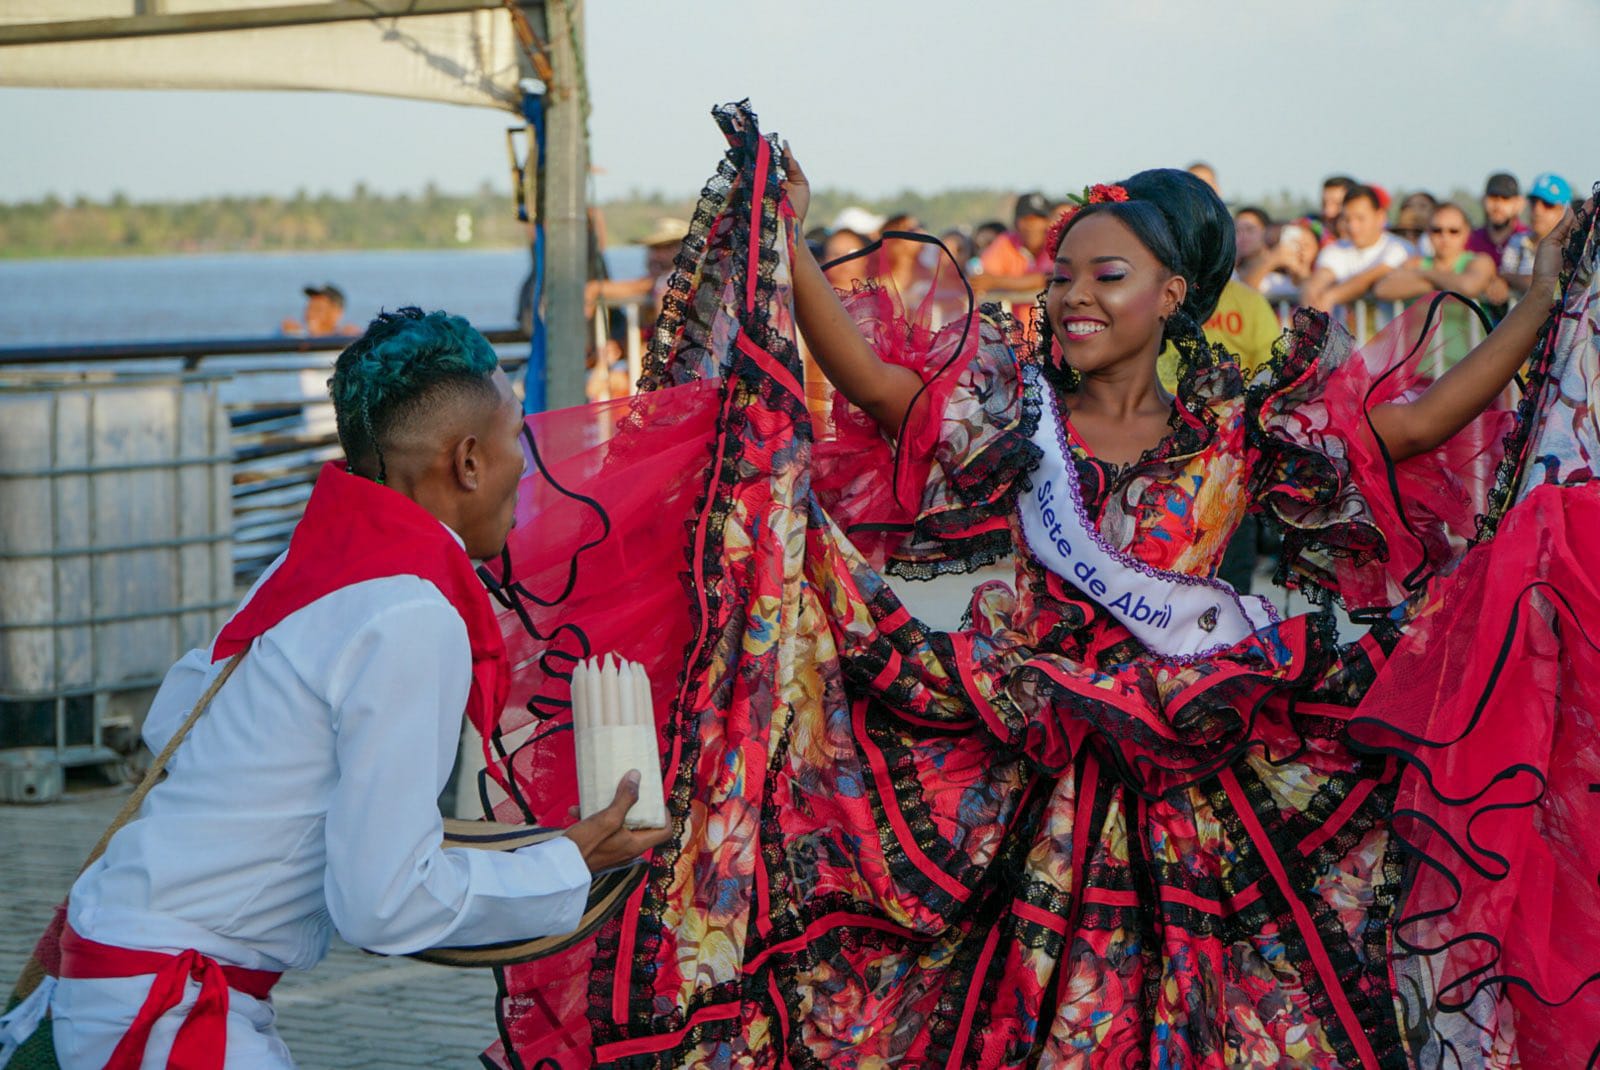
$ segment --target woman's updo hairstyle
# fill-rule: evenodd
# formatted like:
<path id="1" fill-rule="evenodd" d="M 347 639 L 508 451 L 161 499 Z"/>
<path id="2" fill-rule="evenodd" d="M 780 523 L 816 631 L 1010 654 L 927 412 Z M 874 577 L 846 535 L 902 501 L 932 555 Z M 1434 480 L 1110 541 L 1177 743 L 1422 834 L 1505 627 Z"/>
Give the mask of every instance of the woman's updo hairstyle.
<path id="1" fill-rule="evenodd" d="M 1128 200 L 1089 204 L 1077 210 L 1062 229 L 1062 238 L 1083 219 L 1096 214 L 1111 214 L 1128 227 L 1164 267 L 1188 281 L 1186 297 L 1177 314 L 1167 321 L 1164 338 L 1173 341 L 1200 337 L 1201 326 L 1210 317 L 1233 271 L 1236 257 L 1233 219 L 1223 202 L 1206 183 L 1184 170 L 1161 168 L 1143 171 L 1119 183 L 1128 195 Z"/>

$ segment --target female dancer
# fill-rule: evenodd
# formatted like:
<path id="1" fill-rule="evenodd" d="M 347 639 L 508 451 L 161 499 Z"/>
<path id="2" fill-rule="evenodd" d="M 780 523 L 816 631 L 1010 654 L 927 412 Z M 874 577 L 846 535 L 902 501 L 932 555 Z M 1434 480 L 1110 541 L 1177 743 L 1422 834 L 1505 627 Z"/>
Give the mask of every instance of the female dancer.
<path id="1" fill-rule="evenodd" d="M 638 481 L 658 447 L 703 436 L 712 450 L 702 496 L 687 507 L 690 614 L 623 653 L 688 640 L 663 733 L 674 834 L 620 913 L 572 957 L 504 969 L 500 1061 L 702 1066 L 1231 1066 L 1580 1065 L 1600 1038 L 1593 991 L 1596 845 L 1583 823 L 1600 767 L 1585 688 L 1596 658 L 1582 626 L 1600 618 L 1600 595 L 1576 566 L 1600 532 L 1600 494 L 1584 488 L 1538 490 L 1505 517 L 1498 537 L 1460 557 L 1489 501 L 1458 473 L 1492 469 L 1513 416 L 1491 407 L 1535 344 L 1550 348 L 1567 322 L 1530 300 L 1436 385 L 1408 372 L 1408 362 L 1437 339 L 1413 317 L 1358 354 L 1323 315 L 1302 313 L 1272 366 L 1248 384 L 1199 331 L 1234 261 L 1228 213 L 1207 187 L 1180 171 L 1154 171 L 1094 191 L 1058 234 L 1037 353 L 1019 353 L 995 312 L 927 332 L 904 323 L 880 290 L 838 298 L 795 235 L 809 199 L 805 180 L 737 107 L 718 110 L 733 149 L 701 208 L 658 333 L 648 399 L 584 494 Z M 1359 643 L 1340 647 L 1328 615 L 1283 620 L 1212 578 L 1231 530 L 1251 508 L 1284 525 L 1289 573 L 1362 606 L 1392 606 Z M 915 576 L 963 568 L 1015 553 L 1016 593 L 989 584 L 975 591 L 969 628 L 938 633 L 906 613 L 867 555 Z M 898 457 L 843 403 L 814 454 L 789 315 L 792 308 L 818 362 L 846 400 L 895 439 Z M 512 811 L 541 816 L 526 786 L 559 762 L 558 736 L 541 733 L 511 756 Z M 1534 293 L 1555 294 L 1569 219 L 1541 249 Z M 1177 344 L 1187 366 L 1175 398 L 1161 393 L 1154 365 L 1164 339 Z M 1567 317 L 1592 318 L 1588 274 L 1568 287 Z M 540 626 L 599 621 L 600 595 Z M 677 395 L 672 430 L 655 427 L 662 399 Z M 714 429 L 697 423 L 715 378 Z"/>

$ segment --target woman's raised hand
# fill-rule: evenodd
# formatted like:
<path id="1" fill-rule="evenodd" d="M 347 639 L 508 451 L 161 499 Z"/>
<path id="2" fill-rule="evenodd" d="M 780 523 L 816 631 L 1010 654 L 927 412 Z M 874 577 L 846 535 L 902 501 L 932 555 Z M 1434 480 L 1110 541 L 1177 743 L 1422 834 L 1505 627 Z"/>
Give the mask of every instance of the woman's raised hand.
<path id="1" fill-rule="evenodd" d="M 1559 275 L 1563 261 L 1564 249 L 1577 222 L 1574 212 L 1569 205 L 1558 224 L 1538 243 L 1529 290 L 1529 298 L 1545 301 L 1556 299 L 1559 285 Z"/>
<path id="2" fill-rule="evenodd" d="M 784 188 L 791 205 L 797 216 L 797 223 L 803 224 L 809 205 L 811 193 L 809 182 L 786 141 L 783 146 L 783 161 L 787 177 L 784 183 Z"/>

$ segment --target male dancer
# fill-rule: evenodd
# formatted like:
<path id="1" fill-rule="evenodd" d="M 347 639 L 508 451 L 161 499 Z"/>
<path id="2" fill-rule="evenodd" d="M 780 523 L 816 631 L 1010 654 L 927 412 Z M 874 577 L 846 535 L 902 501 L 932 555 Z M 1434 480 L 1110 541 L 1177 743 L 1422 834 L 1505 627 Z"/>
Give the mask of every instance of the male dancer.
<path id="1" fill-rule="evenodd" d="M 548 842 L 505 854 L 444 848 L 436 800 L 454 764 L 462 709 L 483 729 L 493 724 L 505 700 L 510 675 L 497 621 L 471 562 L 498 553 L 511 527 L 522 464 L 520 407 L 487 341 L 462 318 L 408 308 L 380 316 L 339 358 L 330 385 L 347 464 L 324 468 L 287 552 L 269 570 L 208 650 L 192 651 L 169 672 L 144 725 L 151 747 L 163 746 L 232 656 L 244 655 L 171 760 L 168 775 L 71 890 L 61 974 L 51 1002 L 56 1050 L 65 1069 L 113 1067 L 287 1068 L 294 1064 L 276 1031 L 268 990 L 283 970 L 311 968 L 325 955 L 332 931 L 358 946 L 387 954 L 513 941 L 576 929 L 594 871 L 617 865 L 662 842 L 666 832 L 625 830 L 622 818 L 636 798 L 637 773 L 625 779 L 612 806 Z"/>

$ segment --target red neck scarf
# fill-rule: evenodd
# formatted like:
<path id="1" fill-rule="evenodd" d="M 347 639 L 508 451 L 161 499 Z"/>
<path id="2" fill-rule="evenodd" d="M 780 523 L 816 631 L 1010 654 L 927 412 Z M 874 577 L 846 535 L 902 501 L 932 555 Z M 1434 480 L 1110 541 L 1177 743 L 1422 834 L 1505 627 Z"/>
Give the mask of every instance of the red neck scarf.
<path id="1" fill-rule="evenodd" d="M 324 465 L 302 518 L 291 538 L 286 559 L 222 629 L 213 647 L 213 661 L 230 657 L 294 612 L 339 589 L 368 580 L 409 574 L 431 582 L 456 609 L 466 626 L 472 656 L 472 682 L 466 713 L 487 744 L 507 700 L 510 683 L 509 664 L 502 632 L 488 596 L 470 558 L 442 523 L 414 501 L 391 489 L 349 473 L 341 462 Z"/>

